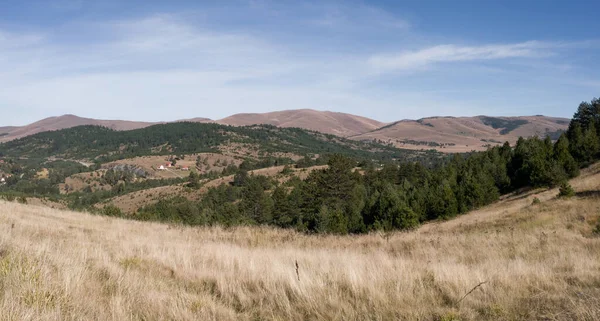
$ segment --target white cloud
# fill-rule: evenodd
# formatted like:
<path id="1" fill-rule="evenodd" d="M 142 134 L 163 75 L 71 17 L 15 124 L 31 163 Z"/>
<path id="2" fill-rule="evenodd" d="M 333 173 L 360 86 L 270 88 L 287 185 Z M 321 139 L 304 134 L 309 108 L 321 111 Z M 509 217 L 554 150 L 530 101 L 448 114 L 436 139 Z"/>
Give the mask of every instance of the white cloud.
<path id="1" fill-rule="evenodd" d="M 383 72 L 421 68 L 427 66 L 437 63 L 482 60 L 493 60 L 511 58 L 529 58 L 546 56 L 551 54 L 546 50 L 556 46 L 552 44 L 536 41 L 529 41 L 527 42 L 512 44 L 502 44 L 475 46 L 439 45 L 416 51 L 408 51 L 392 54 L 382 54 L 373 56 L 368 59 L 368 64 L 378 71 Z"/>

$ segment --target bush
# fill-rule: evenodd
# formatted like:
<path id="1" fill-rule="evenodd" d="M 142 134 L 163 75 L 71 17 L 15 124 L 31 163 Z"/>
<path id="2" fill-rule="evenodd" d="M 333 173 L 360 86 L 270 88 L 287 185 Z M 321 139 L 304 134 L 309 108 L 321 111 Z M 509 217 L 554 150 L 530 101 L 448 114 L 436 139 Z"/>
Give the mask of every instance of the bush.
<path id="1" fill-rule="evenodd" d="M 595 236 L 600 236 L 600 219 L 597 224 L 596 225 L 596 226 L 592 232 Z"/>
<path id="2" fill-rule="evenodd" d="M 18 198 L 17 201 L 22 204 L 27 204 L 27 198 L 23 196 L 22 196 Z"/>
<path id="3" fill-rule="evenodd" d="M 541 202 L 539 198 L 535 197 L 533 200 L 532 204 L 535 205 L 540 204 Z"/>
<path id="4" fill-rule="evenodd" d="M 558 197 L 569 198 L 573 196 L 575 196 L 575 192 L 571 185 L 569 183 L 565 182 L 563 182 L 560 186 L 559 190 L 559 194 Z"/>
<path id="5" fill-rule="evenodd" d="M 111 204 L 104 207 L 101 212 L 103 215 L 117 217 L 122 217 L 123 215 L 121 210 L 117 207 Z"/>
<path id="6" fill-rule="evenodd" d="M 287 175 L 292 173 L 293 171 L 289 165 L 285 165 L 281 172 L 280 173 L 284 175 Z"/>

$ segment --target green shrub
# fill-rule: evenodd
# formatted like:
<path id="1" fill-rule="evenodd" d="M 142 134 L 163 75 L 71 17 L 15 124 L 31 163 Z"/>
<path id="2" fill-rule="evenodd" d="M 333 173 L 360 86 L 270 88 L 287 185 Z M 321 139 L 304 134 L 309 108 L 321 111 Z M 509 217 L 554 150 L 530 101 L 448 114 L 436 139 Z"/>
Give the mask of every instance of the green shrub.
<path id="1" fill-rule="evenodd" d="M 559 192 L 559 197 L 568 198 L 575 196 L 575 192 L 571 185 L 569 183 L 565 182 L 564 182 L 560 185 Z"/>
<path id="2" fill-rule="evenodd" d="M 535 197 L 533 200 L 532 204 L 535 205 L 540 204 L 541 202 L 539 198 Z"/>
<path id="3" fill-rule="evenodd" d="M 600 219 L 597 224 L 596 225 L 596 226 L 592 232 L 595 236 L 600 236 Z"/>
<path id="4" fill-rule="evenodd" d="M 117 207 L 111 204 L 106 206 L 102 209 L 102 214 L 107 216 L 120 217 L 123 215 L 121 210 Z"/>

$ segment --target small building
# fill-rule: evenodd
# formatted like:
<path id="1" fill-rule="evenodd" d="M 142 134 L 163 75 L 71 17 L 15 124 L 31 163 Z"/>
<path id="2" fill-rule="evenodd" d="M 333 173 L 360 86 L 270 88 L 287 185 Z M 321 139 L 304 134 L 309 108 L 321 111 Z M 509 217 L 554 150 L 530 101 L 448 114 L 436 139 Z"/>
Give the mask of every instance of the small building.
<path id="1" fill-rule="evenodd" d="M 184 166 L 180 168 L 182 169 L 180 170 L 185 171 L 189 171 L 189 167 L 185 166 Z"/>
<path id="2" fill-rule="evenodd" d="M 5 178 L 3 177 L 1 178 L 0 179 L 0 185 L 4 185 L 6 182 Z"/>
<path id="3" fill-rule="evenodd" d="M 160 165 L 158 168 L 158 170 L 165 170 L 166 169 L 164 165 Z"/>

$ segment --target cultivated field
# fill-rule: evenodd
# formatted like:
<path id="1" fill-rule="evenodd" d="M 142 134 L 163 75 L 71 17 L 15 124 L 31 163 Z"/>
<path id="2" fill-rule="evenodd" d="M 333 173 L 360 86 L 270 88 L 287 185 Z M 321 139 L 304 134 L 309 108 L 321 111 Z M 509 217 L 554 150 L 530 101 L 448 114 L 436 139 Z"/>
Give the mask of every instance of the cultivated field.
<path id="1" fill-rule="evenodd" d="M 413 232 L 356 236 L 312 236 L 268 228 L 192 228 L 123 220 L 0 201 L 0 320 L 404 320 L 600 320 L 600 239 L 592 232 L 600 215 L 600 175 L 593 168 L 572 183 L 580 196 L 566 200 L 554 198 L 558 191 L 535 191 L 511 197 L 491 206 L 450 221 L 428 224 Z M 534 196 L 542 201 L 532 206 Z"/>

